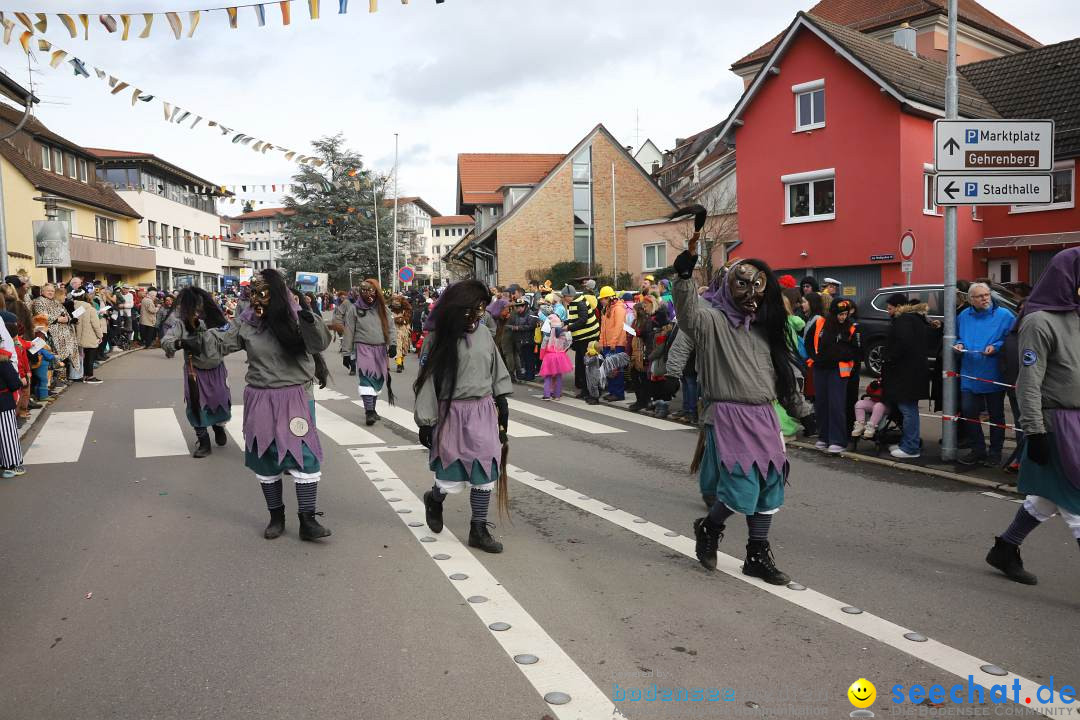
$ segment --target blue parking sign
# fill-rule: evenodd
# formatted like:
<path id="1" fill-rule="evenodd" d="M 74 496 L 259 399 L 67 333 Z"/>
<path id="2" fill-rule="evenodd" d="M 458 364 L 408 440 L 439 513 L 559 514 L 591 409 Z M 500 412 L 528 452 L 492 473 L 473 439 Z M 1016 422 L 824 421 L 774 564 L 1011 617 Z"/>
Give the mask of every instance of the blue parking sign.
<path id="1" fill-rule="evenodd" d="M 978 193 L 978 184 L 975 182 L 964 182 L 964 195 L 967 197 L 977 197 Z"/>
<path id="2" fill-rule="evenodd" d="M 978 129 L 965 129 L 965 144 L 978 144 L 979 140 L 979 133 Z"/>

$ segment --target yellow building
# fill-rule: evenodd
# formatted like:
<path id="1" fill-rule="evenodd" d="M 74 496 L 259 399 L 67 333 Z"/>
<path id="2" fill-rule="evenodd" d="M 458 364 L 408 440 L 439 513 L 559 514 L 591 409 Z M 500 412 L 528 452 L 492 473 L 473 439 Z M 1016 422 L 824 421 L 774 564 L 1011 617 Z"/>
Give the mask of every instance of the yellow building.
<path id="1" fill-rule="evenodd" d="M 75 275 L 112 285 L 119 282 L 148 285 L 155 281 L 155 255 L 153 249 L 139 244 L 139 215 L 110 187 L 96 180 L 95 155 L 50 130 L 33 116 L 28 117 L 19 130 L 13 133 L 23 119 L 23 110 L 0 102 L 0 173 L 0 236 L 5 240 L 7 273 L 28 276 L 32 284 L 39 285 L 49 280 L 50 269 L 35 266 L 33 231 L 33 220 L 45 220 L 45 203 L 34 198 L 48 196 L 56 198 L 59 220 L 68 222 L 71 232 L 71 267 L 53 270 L 54 279 L 66 280 Z"/>

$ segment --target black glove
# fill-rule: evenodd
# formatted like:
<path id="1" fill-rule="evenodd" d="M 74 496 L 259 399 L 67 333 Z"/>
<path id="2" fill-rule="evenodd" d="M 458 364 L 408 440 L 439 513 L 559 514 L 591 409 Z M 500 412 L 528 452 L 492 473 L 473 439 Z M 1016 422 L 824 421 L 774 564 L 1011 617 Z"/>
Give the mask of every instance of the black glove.
<path id="1" fill-rule="evenodd" d="M 1049 436 L 1044 433 L 1038 434 L 1026 434 L 1025 441 L 1027 445 L 1027 456 L 1034 462 L 1039 465 L 1046 465 L 1050 463 L 1051 453 L 1051 442 Z"/>
<path id="2" fill-rule="evenodd" d="M 804 432 L 804 437 L 812 437 L 817 434 L 817 423 L 815 414 L 812 413 L 799 420 L 800 424 L 803 426 Z"/>
<path id="3" fill-rule="evenodd" d="M 508 441 L 507 432 L 509 413 L 508 403 L 505 395 L 495 398 L 495 403 L 497 407 L 498 413 L 499 439 L 501 444 L 506 444 Z"/>
<path id="4" fill-rule="evenodd" d="M 298 313 L 299 318 L 305 322 L 311 325 L 314 321 L 314 315 L 311 310 L 307 308 L 302 308 Z"/>
<path id="5" fill-rule="evenodd" d="M 688 249 L 677 256 L 673 264 L 673 268 L 679 276 L 681 278 L 687 279 L 691 277 L 698 260 L 698 256 L 690 254 Z"/>
<path id="6" fill-rule="evenodd" d="M 426 425 L 418 427 L 419 441 L 425 448 L 430 450 L 432 447 L 433 431 L 433 426 Z"/>
<path id="7" fill-rule="evenodd" d="M 202 352 L 201 343 L 195 338 L 184 338 L 176 341 L 176 349 L 182 349 L 193 355 L 200 355 Z"/>

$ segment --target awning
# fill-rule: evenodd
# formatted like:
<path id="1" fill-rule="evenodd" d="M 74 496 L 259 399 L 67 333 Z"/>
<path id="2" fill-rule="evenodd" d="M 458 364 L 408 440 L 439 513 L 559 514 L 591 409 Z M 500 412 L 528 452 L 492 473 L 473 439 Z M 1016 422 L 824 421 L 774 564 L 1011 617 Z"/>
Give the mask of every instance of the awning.
<path id="1" fill-rule="evenodd" d="M 988 250 L 998 248 L 1015 248 L 1048 245 L 1067 245 L 1080 244 L 1080 231 L 1068 231 L 1070 232 L 984 238 L 981 242 L 974 246 L 974 250 Z"/>

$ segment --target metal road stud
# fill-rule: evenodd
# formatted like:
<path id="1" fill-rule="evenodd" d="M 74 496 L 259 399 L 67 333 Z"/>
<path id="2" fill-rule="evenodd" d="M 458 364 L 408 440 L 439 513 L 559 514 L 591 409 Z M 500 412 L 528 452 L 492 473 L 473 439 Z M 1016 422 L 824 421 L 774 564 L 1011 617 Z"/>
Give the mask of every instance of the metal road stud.
<path id="1" fill-rule="evenodd" d="M 407 508 L 402 508 L 404 509 L 398 509 L 396 512 L 399 514 L 407 514 L 412 512 L 412 510 Z"/>
<path id="2" fill-rule="evenodd" d="M 464 573 L 454 573 L 448 576 L 451 580 L 455 580 L 459 581 L 468 579 L 468 575 Z"/>
<path id="3" fill-rule="evenodd" d="M 409 527 L 420 527 L 424 526 L 424 523 L 417 521 L 410 521 L 408 524 Z"/>
<path id="4" fill-rule="evenodd" d="M 862 610 L 856 607 L 850 606 L 846 606 L 841 608 L 842 612 L 853 615 L 862 614 Z"/>
<path id="5" fill-rule="evenodd" d="M 980 669 L 984 672 L 991 675 L 998 676 L 1004 676 L 1008 674 L 1006 670 L 996 665 L 991 664 L 981 665 Z"/>
<path id="6" fill-rule="evenodd" d="M 926 642 L 928 638 L 924 635 L 920 633 L 916 632 L 909 632 L 904 634 L 904 638 L 910 641 L 915 642 Z"/>
<path id="7" fill-rule="evenodd" d="M 571 699 L 570 695 L 566 693 L 555 691 L 557 692 L 550 692 L 544 695 L 544 701 L 552 705 L 563 705 L 569 703 Z"/>
<path id="8" fill-rule="evenodd" d="M 664 533 L 665 536 L 670 537 L 679 537 L 680 535 L 678 532 L 669 530 Z"/>
<path id="9" fill-rule="evenodd" d="M 604 506 L 603 509 L 605 511 L 614 511 L 616 508 L 612 506 Z"/>
<path id="10" fill-rule="evenodd" d="M 577 499 L 582 500 L 588 500 L 591 499 L 587 496 L 583 495 L 579 495 Z"/>
<path id="11" fill-rule="evenodd" d="M 450 559 L 451 557 L 449 554 L 440 553 L 432 556 L 434 560 L 442 561 Z"/>
<path id="12" fill-rule="evenodd" d="M 490 630 L 498 632 L 509 630 L 512 626 L 508 623 L 499 621 L 493 623 L 488 626 Z"/>
<path id="13" fill-rule="evenodd" d="M 380 492 L 386 493 L 391 492 L 391 489 L 389 488 L 378 488 Z"/>
<path id="14" fill-rule="evenodd" d="M 467 597 L 467 601 L 474 604 L 478 604 L 483 603 L 488 601 L 488 597 L 478 595 Z"/>
<path id="15" fill-rule="evenodd" d="M 432 543 L 436 542 L 436 538 L 429 536 L 425 536 L 420 538 L 420 541 L 426 543 Z"/>
<path id="16" fill-rule="evenodd" d="M 535 664 L 539 662 L 539 658 L 537 656 L 530 654 L 520 654 L 514 656 L 514 660 L 519 664 L 528 665 Z"/>
<path id="17" fill-rule="evenodd" d="M 799 583 L 795 582 L 791 582 L 787 584 L 788 588 L 795 591 L 802 591 L 807 590 L 805 586 Z"/>
<path id="18" fill-rule="evenodd" d="M 392 498 L 387 498 L 387 501 L 392 503 L 395 502 L 399 502 L 403 499 L 396 497 L 390 497 Z"/>
<path id="19" fill-rule="evenodd" d="M 553 487 L 556 490 L 565 490 L 566 488 L 565 486 L 557 485 Z"/>
<path id="20" fill-rule="evenodd" d="M 642 518 L 634 518 L 633 522 L 636 523 L 643 524 L 648 522 L 646 519 Z"/>

